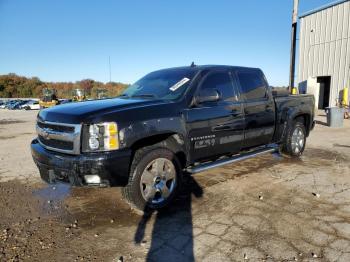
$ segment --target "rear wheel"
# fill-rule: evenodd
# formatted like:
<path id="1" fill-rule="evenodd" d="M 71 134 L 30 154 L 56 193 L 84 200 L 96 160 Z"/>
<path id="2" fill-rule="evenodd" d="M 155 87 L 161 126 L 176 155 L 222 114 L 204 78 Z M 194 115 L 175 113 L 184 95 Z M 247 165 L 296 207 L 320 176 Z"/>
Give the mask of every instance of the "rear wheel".
<path id="1" fill-rule="evenodd" d="M 287 133 L 285 141 L 283 145 L 283 152 L 293 157 L 297 157 L 301 156 L 305 148 L 306 140 L 306 130 L 304 125 L 302 121 L 295 120 L 290 127 L 287 132 Z"/>
<path id="2" fill-rule="evenodd" d="M 136 152 L 132 163 L 128 185 L 123 190 L 123 196 L 132 206 L 142 211 L 146 208 L 158 209 L 169 204 L 175 195 L 179 184 L 180 184 L 181 172 L 181 167 L 179 161 L 174 153 L 168 149 L 160 148 L 153 149 L 151 148 L 142 148 Z"/>

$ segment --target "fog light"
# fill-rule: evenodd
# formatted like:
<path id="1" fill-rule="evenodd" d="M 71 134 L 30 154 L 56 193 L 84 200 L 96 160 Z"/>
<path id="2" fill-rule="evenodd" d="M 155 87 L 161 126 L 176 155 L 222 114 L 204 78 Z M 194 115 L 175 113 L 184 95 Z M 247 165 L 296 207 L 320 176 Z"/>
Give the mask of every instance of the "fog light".
<path id="1" fill-rule="evenodd" d="M 85 182 L 88 184 L 100 184 L 101 182 L 101 180 L 99 176 L 97 175 L 85 175 L 84 178 L 85 178 Z"/>

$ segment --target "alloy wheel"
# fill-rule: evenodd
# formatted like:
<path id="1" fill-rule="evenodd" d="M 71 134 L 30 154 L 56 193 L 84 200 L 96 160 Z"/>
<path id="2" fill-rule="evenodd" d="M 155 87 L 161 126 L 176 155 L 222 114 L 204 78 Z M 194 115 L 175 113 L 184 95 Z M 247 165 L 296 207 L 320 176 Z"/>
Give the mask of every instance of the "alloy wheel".
<path id="1" fill-rule="evenodd" d="M 144 170 L 141 176 L 140 183 L 140 187 L 142 195 L 146 202 L 154 204 L 159 204 L 163 202 L 168 199 L 171 194 L 174 190 L 176 185 L 176 170 L 174 165 L 169 159 L 163 158 L 157 158 L 148 164 Z"/>
<path id="2" fill-rule="evenodd" d="M 304 146 L 305 140 L 305 136 L 303 131 L 302 128 L 298 127 L 296 127 L 292 135 L 291 142 L 292 149 L 295 154 L 299 154 L 302 150 Z"/>

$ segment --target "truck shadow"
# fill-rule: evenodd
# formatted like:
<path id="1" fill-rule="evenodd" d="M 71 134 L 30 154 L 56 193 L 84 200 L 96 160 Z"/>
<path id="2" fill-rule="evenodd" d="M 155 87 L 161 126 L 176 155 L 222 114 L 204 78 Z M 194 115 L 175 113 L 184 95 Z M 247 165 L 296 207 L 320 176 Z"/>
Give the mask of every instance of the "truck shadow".
<path id="1" fill-rule="evenodd" d="M 169 207 L 157 211 L 145 209 L 144 214 L 139 223 L 134 238 L 135 244 L 143 244 L 144 242 L 146 228 L 150 223 L 152 216 L 155 216 L 155 221 L 153 227 L 150 246 L 147 255 L 146 261 L 194 261 L 193 229 L 192 216 L 192 198 L 201 198 L 203 194 L 203 188 L 196 182 L 194 178 L 188 175 L 185 175 L 179 195 Z"/>

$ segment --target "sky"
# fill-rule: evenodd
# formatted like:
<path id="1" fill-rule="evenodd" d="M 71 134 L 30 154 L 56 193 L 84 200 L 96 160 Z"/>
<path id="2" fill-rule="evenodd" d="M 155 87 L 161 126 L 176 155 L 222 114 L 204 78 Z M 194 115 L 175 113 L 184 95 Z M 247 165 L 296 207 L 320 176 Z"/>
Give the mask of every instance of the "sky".
<path id="1" fill-rule="evenodd" d="M 109 57 L 111 66 L 111 80 L 117 82 L 132 83 L 149 72 L 163 68 L 188 65 L 193 61 L 197 64 L 220 64 L 259 67 L 264 71 L 271 85 L 278 86 L 288 86 L 291 17 L 293 0 L 174 0 L 170 1 L 158 0 L 102 0 L 98 1 L 82 0 L 58 0 L 54 1 L 40 0 L 0 0 L 0 74 L 14 73 L 29 77 L 37 76 L 44 81 L 76 81 L 88 78 L 103 82 L 109 82 Z M 299 14 L 328 3 L 333 0 L 300 0 Z"/>

